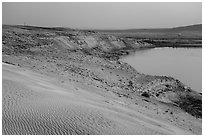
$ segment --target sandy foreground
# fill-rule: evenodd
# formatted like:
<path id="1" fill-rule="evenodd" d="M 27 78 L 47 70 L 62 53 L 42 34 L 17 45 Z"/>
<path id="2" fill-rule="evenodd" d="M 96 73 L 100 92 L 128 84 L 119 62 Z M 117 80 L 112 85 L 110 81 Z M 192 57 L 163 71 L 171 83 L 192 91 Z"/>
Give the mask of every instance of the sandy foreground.
<path id="1" fill-rule="evenodd" d="M 193 134 L 192 132 L 185 130 L 167 122 L 153 118 L 140 112 L 132 107 L 126 101 L 122 101 L 108 93 L 98 94 L 99 91 L 93 92 L 98 89 L 88 88 L 82 88 L 82 86 L 67 82 L 65 86 L 60 85 L 56 78 L 51 77 L 26 69 L 3 63 L 2 68 L 2 84 L 3 88 L 2 92 L 2 134 L 107 134 L 161 134 Z"/>

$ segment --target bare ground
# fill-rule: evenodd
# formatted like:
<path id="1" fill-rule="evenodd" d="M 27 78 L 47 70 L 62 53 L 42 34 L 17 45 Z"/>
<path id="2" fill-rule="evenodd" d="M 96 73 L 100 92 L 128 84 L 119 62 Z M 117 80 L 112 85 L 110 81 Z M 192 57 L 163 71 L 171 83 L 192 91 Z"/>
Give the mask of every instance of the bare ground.
<path id="1" fill-rule="evenodd" d="M 76 83 L 66 81 L 66 85 L 61 85 L 58 78 L 55 78 L 41 74 L 25 69 L 3 63 L 3 105 L 2 103 L 3 108 L 2 119 L 3 119 L 2 128 L 3 134 L 193 134 L 192 131 L 185 130 L 185 126 L 190 126 L 196 134 L 202 133 L 199 129 L 201 122 L 194 119 L 194 123 L 189 124 L 189 118 L 193 119 L 191 116 L 187 115 L 183 126 L 179 127 L 162 119 L 154 118 L 163 116 L 160 113 L 149 116 L 151 110 L 147 107 L 153 106 L 150 101 L 146 106 L 143 100 L 138 100 L 137 103 L 141 103 L 145 106 L 140 105 L 139 109 L 135 107 L 134 103 L 127 100 L 119 99 L 110 93 L 100 94 L 101 89 L 96 89 L 92 87 L 83 88 Z"/>

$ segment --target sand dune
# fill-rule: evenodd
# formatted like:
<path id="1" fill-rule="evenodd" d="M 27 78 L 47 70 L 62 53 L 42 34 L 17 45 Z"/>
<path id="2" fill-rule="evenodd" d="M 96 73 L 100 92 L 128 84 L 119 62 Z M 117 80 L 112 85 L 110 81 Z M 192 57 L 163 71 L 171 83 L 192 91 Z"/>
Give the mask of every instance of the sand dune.
<path id="1" fill-rule="evenodd" d="M 2 97 L 3 101 L 2 106 L 3 109 L 2 114 L 2 130 L 3 134 L 39 134 L 43 135 L 48 134 L 111 134 L 193 134 L 172 125 L 154 119 L 147 116 L 145 116 L 130 108 L 126 107 L 126 103 L 113 97 L 101 96 L 101 95 L 76 86 L 70 83 L 63 87 L 54 78 L 37 73 L 30 70 L 26 70 L 21 68 L 3 63 L 3 79 L 2 83 L 3 89 Z"/>

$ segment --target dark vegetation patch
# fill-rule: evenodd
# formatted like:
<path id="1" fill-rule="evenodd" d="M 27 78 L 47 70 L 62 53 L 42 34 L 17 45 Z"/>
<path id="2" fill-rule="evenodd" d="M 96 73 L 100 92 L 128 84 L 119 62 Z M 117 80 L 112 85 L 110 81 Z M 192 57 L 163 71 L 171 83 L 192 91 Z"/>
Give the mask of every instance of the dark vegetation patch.
<path id="1" fill-rule="evenodd" d="M 193 116 L 198 118 L 202 118 L 202 100 L 191 96 L 187 96 L 184 98 L 180 98 L 182 99 L 178 102 L 176 102 L 180 108 L 181 108 Z"/>
<path id="2" fill-rule="evenodd" d="M 145 92 L 144 92 L 140 95 L 147 98 L 151 97 L 150 96 L 149 93 Z"/>

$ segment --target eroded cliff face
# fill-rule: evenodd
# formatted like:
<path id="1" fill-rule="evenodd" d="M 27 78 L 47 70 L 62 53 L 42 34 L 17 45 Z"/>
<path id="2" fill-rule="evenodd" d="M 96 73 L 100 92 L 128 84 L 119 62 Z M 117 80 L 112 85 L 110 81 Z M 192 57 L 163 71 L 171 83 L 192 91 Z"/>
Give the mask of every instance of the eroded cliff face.
<path id="1" fill-rule="evenodd" d="M 81 51 L 87 54 L 105 58 L 114 59 L 124 54 L 127 54 L 128 50 L 134 50 L 140 48 L 150 48 L 155 46 L 145 42 L 133 40 L 118 38 L 112 35 L 102 34 L 92 31 L 69 30 L 53 29 L 35 27 L 17 26 L 3 26 L 2 40 L 4 45 L 2 51 L 6 54 L 17 54 L 27 52 L 35 54 L 39 52 L 46 51 L 51 51 L 55 52 L 64 50 L 75 51 Z"/>
<path id="2" fill-rule="evenodd" d="M 2 39 L 2 60 L 3 62 L 31 69 L 36 71 L 54 75 L 58 75 L 65 79 L 92 86 L 98 88 L 104 89 L 108 92 L 113 93 L 119 97 L 124 97 L 133 100 L 139 97 L 143 97 L 169 104 L 172 104 L 182 109 L 195 117 L 202 118 L 202 98 L 200 94 L 192 90 L 174 78 L 162 76 L 152 76 L 141 74 L 129 65 L 117 60 L 122 56 L 141 48 L 147 48 L 154 47 L 154 45 L 141 41 L 138 41 L 131 39 L 118 38 L 114 36 L 102 34 L 91 31 L 83 31 L 67 29 L 55 29 L 24 26 L 3 26 Z M 70 78 L 69 76 L 74 76 L 74 78 Z"/>

